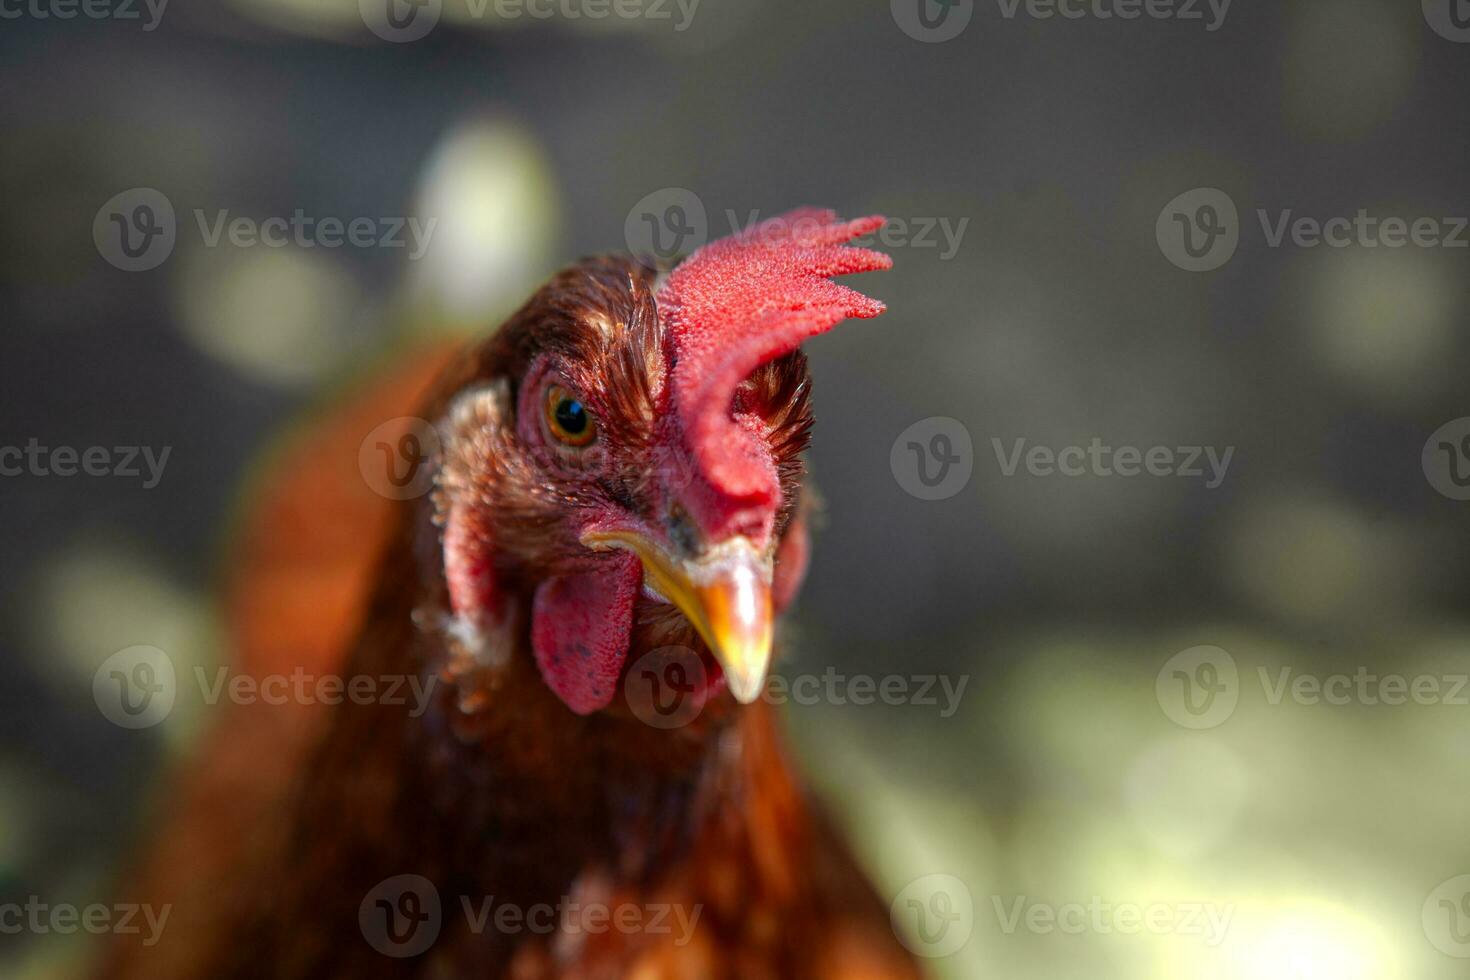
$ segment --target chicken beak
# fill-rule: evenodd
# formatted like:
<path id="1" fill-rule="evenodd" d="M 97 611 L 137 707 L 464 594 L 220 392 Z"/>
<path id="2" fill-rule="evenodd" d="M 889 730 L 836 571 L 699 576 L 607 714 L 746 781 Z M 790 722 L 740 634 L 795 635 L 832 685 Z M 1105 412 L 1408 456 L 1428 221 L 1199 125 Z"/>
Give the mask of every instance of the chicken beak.
<path id="1" fill-rule="evenodd" d="M 640 533 L 621 531 L 589 532 L 581 538 L 583 545 L 596 550 L 619 548 L 633 552 L 641 560 L 648 583 L 683 613 L 702 637 L 721 666 L 733 696 L 744 705 L 754 702 L 762 691 L 772 655 L 773 611 L 771 594 L 772 560 L 763 556 L 747 538 L 735 537 L 719 544 L 696 559 L 679 559 Z"/>

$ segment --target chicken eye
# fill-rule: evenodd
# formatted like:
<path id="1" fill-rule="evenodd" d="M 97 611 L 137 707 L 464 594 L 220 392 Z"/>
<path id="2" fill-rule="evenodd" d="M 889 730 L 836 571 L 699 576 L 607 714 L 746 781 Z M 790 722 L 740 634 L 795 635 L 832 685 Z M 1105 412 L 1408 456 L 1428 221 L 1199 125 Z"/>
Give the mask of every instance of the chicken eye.
<path id="1" fill-rule="evenodd" d="M 564 444 L 574 447 L 583 447 L 592 442 L 596 435 L 596 425 L 582 401 L 567 389 L 559 385 L 552 385 L 548 388 L 545 403 L 545 418 L 547 427 L 555 439 Z"/>

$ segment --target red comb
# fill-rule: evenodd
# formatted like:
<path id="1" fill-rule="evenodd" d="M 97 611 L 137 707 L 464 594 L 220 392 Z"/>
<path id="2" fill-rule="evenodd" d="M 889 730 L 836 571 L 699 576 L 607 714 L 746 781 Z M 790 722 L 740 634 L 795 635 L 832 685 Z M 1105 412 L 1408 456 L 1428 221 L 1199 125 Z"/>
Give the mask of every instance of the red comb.
<path id="1" fill-rule="evenodd" d="M 891 268 L 892 259 L 881 253 L 842 244 L 880 229 L 886 219 L 876 215 L 842 223 L 832 211 L 810 208 L 789 212 L 699 249 L 671 273 L 656 298 L 667 328 L 672 357 L 670 425 L 694 462 L 702 484 L 687 502 L 702 512 L 693 515 L 708 534 L 729 534 L 743 510 L 774 507 L 780 488 L 774 464 L 753 433 L 732 418 L 731 407 L 736 388 L 758 366 L 797 349 L 804 340 L 825 332 L 847 317 L 870 318 L 884 312 L 884 304 L 831 281 L 829 277 Z"/>

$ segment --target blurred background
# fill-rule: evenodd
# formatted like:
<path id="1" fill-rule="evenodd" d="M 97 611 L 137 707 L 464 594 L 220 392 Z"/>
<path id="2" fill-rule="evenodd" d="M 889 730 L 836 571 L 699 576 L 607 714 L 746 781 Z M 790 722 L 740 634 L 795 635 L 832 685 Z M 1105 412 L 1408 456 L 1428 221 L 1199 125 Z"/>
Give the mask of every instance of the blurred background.
<path id="1" fill-rule="evenodd" d="M 110 654 L 139 643 L 164 648 L 181 668 L 224 658 L 215 601 L 227 530 L 254 464 L 293 420 L 409 343 L 488 331 L 552 270 L 586 253 L 693 245 L 802 203 L 889 216 L 895 271 L 863 282 L 891 311 L 809 344 L 819 413 L 811 463 L 827 505 L 808 584 L 791 629 L 786 673 L 942 678 L 964 689 L 956 703 L 855 704 L 849 696 L 789 707 L 810 769 L 856 834 L 887 898 L 934 874 L 961 881 L 971 912 L 962 948 L 931 961 L 939 977 L 1422 980 L 1463 976 L 1470 946 L 1470 774 L 1470 630 L 1469 396 L 1470 238 L 1470 31 L 1461 1 L 1311 0 L 1174 7 L 1178 16 L 1104 17 L 1118 3 L 1074 4 L 1075 19 L 988 0 L 706 0 L 599 19 L 566 1 L 549 18 L 451 0 L 385 13 L 365 0 L 202 0 L 62 19 L 50 0 L 5 6 L 0 32 L 1 445 L 169 449 L 159 478 L 44 474 L 30 463 L 0 478 L 0 546 L 6 555 L 0 633 L 0 901 L 96 902 L 149 820 L 160 775 L 189 752 L 210 717 L 187 707 L 156 727 L 125 731 L 98 712 L 91 680 Z M 1085 447 L 1231 449 L 1224 474 L 1123 476 L 1009 465 L 1015 447 Z M 1073 905 L 1231 911 L 1223 935 L 1166 929 L 1028 927 L 1024 909 Z M 227 219 L 370 218 L 375 241 L 330 248 L 309 236 L 277 247 L 210 236 Z M 0 974 L 27 979 L 76 975 L 87 936 L 0 935 Z M 1392 705 L 1367 681 L 1337 703 L 1281 691 L 1279 680 L 1364 674 L 1437 679 L 1439 695 Z M 1437 227 L 1396 248 L 1357 227 L 1331 246 L 1276 228 L 1357 214 Z M 392 217 L 435 219 L 424 248 L 383 244 Z"/>

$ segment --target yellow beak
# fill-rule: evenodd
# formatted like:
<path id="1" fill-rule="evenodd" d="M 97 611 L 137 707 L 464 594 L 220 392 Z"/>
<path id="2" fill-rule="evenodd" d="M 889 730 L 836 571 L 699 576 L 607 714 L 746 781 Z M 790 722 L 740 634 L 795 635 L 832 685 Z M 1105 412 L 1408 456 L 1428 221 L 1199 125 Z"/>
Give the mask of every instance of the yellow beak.
<path id="1" fill-rule="evenodd" d="M 761 694 L 771 658 L 773 626 L 771 590 L 772 563 L 744 536 L 725 541 L 695 561 L 676 558 L 644 536 L 632 531 L 589 532 L 581 538 L 584 546 L 597 550 L 620 548 L 633 552 L 642 562 L 648 583 L 680 610 L 700 634 L 723 669 L 732 694 L 742 703 L 751 704 Z"/>

